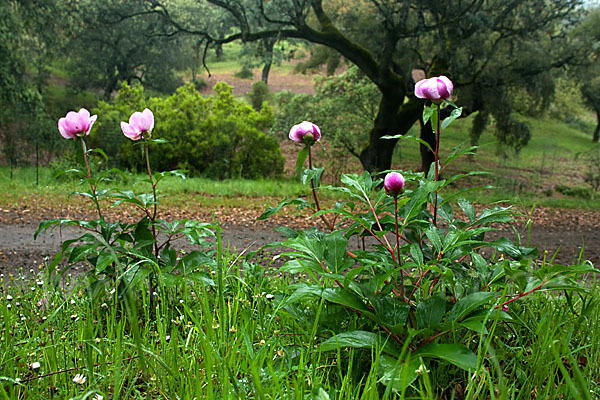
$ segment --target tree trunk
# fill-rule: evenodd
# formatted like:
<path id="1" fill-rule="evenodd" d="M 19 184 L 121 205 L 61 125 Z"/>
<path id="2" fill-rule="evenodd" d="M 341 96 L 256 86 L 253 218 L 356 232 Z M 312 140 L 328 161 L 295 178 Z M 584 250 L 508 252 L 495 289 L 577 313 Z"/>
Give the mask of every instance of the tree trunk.
<path id="1" fill-rule="evenodd" d="M 599 141 L 600 137 L 600 110 L 596 110 L 597 123 L 596 126 L 593 136 L 593 142 L 596 143 Z"/>
<path id="2" fill-rule="evenodd" d="M 422 102 L 416 99 L 411 99 L 402 105 L 402 99 L 394 96 L 388 96 L 384 95 L 379 106 L 378 114 L 375 120 L 374 126 L 369 135 L 369 142 L 366 147 L 362 150 L 359 157 L 364 169 L 372 173 L 380 172 L 391 168 L 393 152 L 398 139 L 381 139 L 382 136 L 391 135 L 405 134 L 419 118 L 422 112 Z"/>
<path id="3" fill-rule="evenodd" d="M 215 50 L 216 60 L 219 61 L 220 61 L 223 55 L 223 48 L 221 43 L 216 43 L 215 46 Z"/>
<path id="4" fill-rule="evenodd" d="M 428 143 L 431 148 L 435 150 L 436 142 L 436 137 L 431 125 L 431 122 L 429 121 L 424 125 L 421 118 L 420 121 L 420 139 Z M 431 165 L 435 160 L 435 156 L 433 152 L 423 144 L 420 144 L 421 164 L 421 170 L 427 174 L 429 170 Z"/>
<path id="5" fill-rule="evenodd" d="M 264 61 L 265 63 L 262 70 L 262 75 L 261 80 L 266 84 L 268 84 L 268 78 L 270 70 L 272 65 L 273 57 L 273 49 L 276 41 L 271 38 L 263 39 L 263 44 L 265 48 L 265 56 Z"/>

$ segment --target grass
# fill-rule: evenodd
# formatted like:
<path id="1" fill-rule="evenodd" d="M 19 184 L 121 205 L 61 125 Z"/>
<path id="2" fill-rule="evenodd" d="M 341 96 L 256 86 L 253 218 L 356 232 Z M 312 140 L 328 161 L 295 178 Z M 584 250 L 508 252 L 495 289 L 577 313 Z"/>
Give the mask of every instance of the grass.
<path id="1" fill-rule="evenodd" d="M 211 73 L 233 73 L 237 72 L 241 69 L 240 60 L 240 55 L 243 45 L 240 43 L 234 42 L 236 43 L 228 43 L 223 46 L 224 53 L 221 59 L 217 61 L 214 51 L 208 54 L 206 62 Z M 275 61 L 269 74 L 278 75 L 288 75 L 294 73 L 294 64 L 283 62 L 278 65 Z M 285 47 L 290 48 L 292 47 L 287 42 L 283 41 Z"/>
<path id="2" fill-rule="evenodd" d="M 488 335 L 458 328 L 455 332 L 479 356 L 479 368 L 470 372 L 449 369 L 443 362 L 427 361 L 425 371 L 405 393 L 388 389 L 382 384 L 381 369 L 376 367 L 381 350 L 323 351 L 318 345 L 329 333 L 326 319 L 338 317 L 324 313 L 322 301 L 310 301 L 295 305 L 285 303 L 290 286 L 303 278 L 276 274 L 268 265 L 273 261 L 267 257 L 253 262 L 225 252 L 224 257 L 206 272 L 215 279 L 221 273 L 223 278 L 204 283 L 184 280 L 166 285 L 159 290 L 154 309 L 143 289 L 136 292 L 133 298 L 118 298 L 108 287 L 92 299 L 81 280 L 67 278 L 61 290 L 49 285 L 44 269 L 2 278 L 3 288 L 0 297 L 0 397 L 8 399 L 32 398 L 115 399 L 229 398 L 288 399 L 381 399 L 497 398 L 508 399 L 553 398 L 600 398 L 600 346 L 597 338 L 600 334 L 600 293 L 596 282 L 589 282 L 590 292 L 568 297 L 550 293 L 538 293 L 511 304 L 508 322 L 490 323 Z"/>
<path id="3" fill-rule="evenodd" d="M 600 144 L 592 144 L 591 135 L 562 122 L 546 118 L 538 119 L 522 117 L 521 119 L 529 126 L 532 136 L 530 142 L 517 154 L 509 150 L 505 151 L 500 147 L 491 127 L 480 137 L 480 144 L 475 156 L 459 158 L 449 169 L 448 176 L 475 170 L 490 173 L 485 176 L 458 182 L 457 189 L 465 185 L 469 187 L 491 185 L 494 189 L 472 192 L 467 196 L 472 202 L 485 203 L 505 200 L 528 207 L 535 205 L 565 208 L 600 208 L 600 202 L 584 180 L 585 173 L 593 165 L 589 160 L 590 155 L 600 150 Z M 454 147 L 465 148 L 470 145 L 469 134 L 472 117 L 456 120 L 443 134 L 441 141 L 440 159 L 444 160 Z M 420 155 L 417 142 L 406 140 L 397 146 L 394 158 L 393 167 L 401 169 L 418 169 L 420 165 Z M 555 189 L 560 185 L 575 188 L 581 188 L 589 192 L 588 196 L 581 198 L 563 195 Z M 409 134 L 418 137 L 418 130 L 415 126 Z"/>

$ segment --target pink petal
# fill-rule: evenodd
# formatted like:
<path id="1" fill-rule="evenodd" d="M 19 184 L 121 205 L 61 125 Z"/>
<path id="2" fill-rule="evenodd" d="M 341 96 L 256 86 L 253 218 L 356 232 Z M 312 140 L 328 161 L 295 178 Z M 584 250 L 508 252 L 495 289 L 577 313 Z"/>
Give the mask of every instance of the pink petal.
<path id="1" fill-rule="evenodd" d="M 130 125 L 141 131 L 142 129 L 142 123 L 141 121 L 142 117 L 142 113 L 140 112 L 134 112 L 130 117 L 129 121 L 129 125 Z"/>
<path id="2" fill-rule="evenodd" d="M 80 123 L 79 114 L 73 111 L 69 111 L 66 115 L 64 119 L 64 126 L 68 133 L 75 135 L 82 130 L 84 129 L 81 128 L 83 128 Z"/>
<path id="3" fill-rule="evenodd" d="M 141 119 L 141 121 L 143 124 L 144 131 L 150 131 L 153 129 L 154 125 L 154 117 L 152 111 L 147 108 L 145 108 L 141 114 L 142 114 Z"/>
<path id="4" fill-rule="evenodd" d="M 443 75 L 438 77 L 438 80 L 442 81 L 446 87 L 446 89 L 448 93 L 448 97 L 452 94 L 454 87 L 453 83 L 450 79 Z"/>
<path id="5" fill-rule="evenodd" d="M 90 135 L 89 134 L 93 125 L 96 121 L 97 119 L 97 115 L 94 115 L 89 118 L 88 124 L 89 124 L 85 132 L 86 132 L 86 135 Z"/>
<path id="6" fill-rule="evenodd" d="M 69 139 L 70 139 L 76 136 L 72 135 L 71 132 L 66 125 L 66 118 L 64 117 L 59 119 L 58 124 L 58 129 L 60 133 L 64 138 Z"/>
<path id="7" fill-rule="evenodd" d="M 121 122 L 121 128 L 124 135 L 129 138 L 133 140 L 139 140 L 141 136 L 141 132 L 138 130 L 133 126 L 125 122 Z"/>
<path id="8" fill-rule="evenodd" d="M 302 143 L 302 138 L 304 135 L 301 130 L 299 123 L 298 125 L 294 125 L 291 129 L 289 134 L 289 138 L 294 141 L 300 143 Z"/>

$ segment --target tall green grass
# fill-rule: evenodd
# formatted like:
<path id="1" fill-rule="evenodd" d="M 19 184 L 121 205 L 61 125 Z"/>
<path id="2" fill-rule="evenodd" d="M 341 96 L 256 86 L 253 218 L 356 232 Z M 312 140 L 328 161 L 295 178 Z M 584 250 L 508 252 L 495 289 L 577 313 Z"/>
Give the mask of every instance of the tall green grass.
<path id="1" fill-rule="evenodd" d="M 600 300 L 597 282 L 589 282 L 589 292 L 566 296 L 561 293 L 536 293 L 510 305 L 508 322 L 491 321 L 486 332 L 463 331 L 464 344 L 477 353 L 479 360 L 478 370 L 448 375 L 442 361 L 430 361 L 416 382 L 404 391 L 386 388 L 376 365 L 381 352 L 360 350 L 322 351 L 319 346 L 325 333 L 318 323 L 336 316 L 323 314 L 322 302 L 318 301 L 292 307 L 284 302 L 290 285 L 303 278 L 275 274 L 269 267 L 272 258 L 251 262 L 224 251 L 224 255 L 210 273 L 214 280 L 201 282 L 184 281 L 160 289 L 153 310 L 147 294 L 140 292 L 132 299 L 121 299 L 108 289 L 93 301 L 76 278 L 66 278 L 61 289 L 55 289 L 45 282 L 44 271 L 1 277 L 3 287 L 0 300 L 0 398 L 17 398 L 136 399 L 204 398 L 209 399 L 401 399 L 461 399 L 600 398 Z M 79 373 L 79 383 L 73 381 Z"/>

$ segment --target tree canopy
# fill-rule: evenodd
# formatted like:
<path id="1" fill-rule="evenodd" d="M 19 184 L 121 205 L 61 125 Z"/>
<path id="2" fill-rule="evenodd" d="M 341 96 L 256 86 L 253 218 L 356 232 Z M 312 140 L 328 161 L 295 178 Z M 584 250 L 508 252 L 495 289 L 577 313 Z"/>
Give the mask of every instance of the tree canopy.
<path id="1" fill-rule="evenodd" d="M 405 134 L 420 117 L 424 103 L 413 95 L 412 70 L 420 68 L 429 76 L 445 74 L 456 83 L 458 102 L 469 112 L 479 111 L 481 115 L 476 127 L 484 126 L 488 115 L 495 116 L 499 140 L 518 148 L 527 142 L 529 135 L 527 127 L 513 118 L 510 91 L 516 87 L 544 97 L 553 92 L 549 71 L 563 66 L 575 57 L 569 44 L 566 32 L 578 17 L 581 2 L 577 0 L 460 0 L 454 1 L 418 0 L 405 1 L 381 0 L 328 1 L 316 0 L 206 0 L 193 3 L 199 10 L 211 7 L 229 16 L 235 25 L 225 34 L 215 35 L 210 20 L 188 8 L 188 19 L 180 20 L 170 4 L 154 0 L 148 13 L 162 15 L 176 31 L 198 35 L 207 47 L 239 40 L 249 42 L 275 37 L 297 38 L 329 47 L 357 66 L 378 88 L 381 94 L 378 112 L 367 143 L 359 150 L 359 157 L 366 170 L 381 171 L 389 168 L 396 140 L 380 139 L 386 135 Z M 424 140 L 432 141 L 430 130 L 424 129 Z M 476 128 L 473 137 L 478 138 Z"/>

